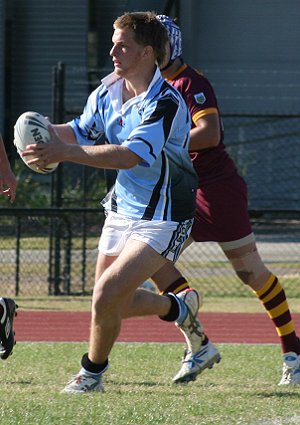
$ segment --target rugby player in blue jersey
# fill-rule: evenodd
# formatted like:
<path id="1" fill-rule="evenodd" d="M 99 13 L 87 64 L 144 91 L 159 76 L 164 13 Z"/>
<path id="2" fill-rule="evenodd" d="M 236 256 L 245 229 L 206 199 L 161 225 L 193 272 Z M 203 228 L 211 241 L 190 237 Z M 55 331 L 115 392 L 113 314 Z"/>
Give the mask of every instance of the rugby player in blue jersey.
<path id="1" fill-rule="evenodd" d="M 100 239 L 93 298 L 89 350 L 82 358 L 80 372 L 64 387 L 63 392 L 78 393 L 103 390 L 102 376 L 108 367 L 109 354 L 119 334 L 121 323 L 139 285 L 169 262 L 175 262 L 190 232 L 195 212 L 195 192 L 197 181 L 188 150 L 191 121 L 189 111 L 180 93 L 162 78 L 159 68 L 165 57 L 168 34 L 153 12 L 135 12 L 124 14 L 115 21 L 110 54 L 114 65 L 114 72 L 103 79 L 101 84 L 89 97 L 82 114 L 69 123 L 50 127 L 52 140 L 50 144 L 30 145 L 22 155 L 34 155 L 29 162 L 43 165 L 54 162 L 69 161 L 95 167 L 118 170 L 116 183 L 103 202 L 106 213 L 106 218 Z M 194 327 L 196 312 L 182 299 L 173 294 L 160 295 L 151 293 L 151 311 L 142 314 L 155 314 L 184 328 Z M 104 132 L 108 143 L 104 145 L 94 145 L 101 137 Z"/>
<path id="2" fill-rule="evenodd" d="M 242 282 L 250 287 L 261 301 L 277 332 L 280 341 L 283 359 L 282 377 L 279 385 L 300 385 L 300 344 L 284 290 L 279 280 L 263 263 L 258 252 L 248 213 L 247 188 L 234 163 L 226 151 L 223 139 L 223 128 L 217 101 L 213 88 L 207 78 L 184 62 L 182 54 L 182 40 L 180 27 L 169 17 L 162 14 L 156 17 L 167 29 L 169 37 L 168 53 L 165 62 L 161 67 L 162 74 L 170 84 L 177 88 L 184 98 L 191 113 L 192 121 L 191 138 L 189 148 L 194 167 L 199 177 L 196 198 L 196 213 L 189 243 L 193 240 L 198 242 L 217 241 Z M 187 343 L 181 367 L 173 379 L 173 383 L 186 383 L 196 379 L 199 374 L 221 360 L 220 353 L 207 336 L 196 314 L 199 308 L 198 293 L 190 288 L 188 283 L 174 264 L 169 262 L 152 277 L 161 294 L 172 292 L 187 303 L 191 312 L 195 314 L 192 328 L 179 326 L 185 337 Z M 127 316 L 138 316 L 150 312 L 151 304 L 151 294 L 137 290 L 131 306 L 127 310 Z"/>

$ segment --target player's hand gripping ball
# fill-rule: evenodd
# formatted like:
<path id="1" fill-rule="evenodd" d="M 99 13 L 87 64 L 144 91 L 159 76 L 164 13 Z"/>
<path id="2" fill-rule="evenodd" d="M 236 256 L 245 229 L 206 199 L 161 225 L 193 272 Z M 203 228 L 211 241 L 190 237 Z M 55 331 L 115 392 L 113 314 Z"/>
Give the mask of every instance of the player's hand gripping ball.
<path id="1" fill-rule="evenodd" d="M 28 161 L 33 158 L 30 156 L 22 157 L 22 152 L 26 149 L 27 145 L 33 144 L 44 143 L 49 143 L 51 137 L 48 128 L 50 124 L 48 120 L 42 115 L 36 112 L 29 111 L 24 113 L 18 118 L 14 127 L 14 142 L 17 149 L 18 153 L 26 165 L 32 170 L 38 173 L 48 174 L 54 171 L 57 167 L 59 163 L 52 163 L 45 166 L 40 166 L 36 164 L 28 164 Z"/>

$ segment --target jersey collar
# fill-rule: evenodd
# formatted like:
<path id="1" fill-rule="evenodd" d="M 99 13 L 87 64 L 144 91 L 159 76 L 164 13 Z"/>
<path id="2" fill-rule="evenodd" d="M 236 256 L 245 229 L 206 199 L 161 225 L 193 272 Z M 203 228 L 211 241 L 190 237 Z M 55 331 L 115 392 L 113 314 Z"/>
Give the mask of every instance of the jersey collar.
<path id="1" fill-rule="evenodd" d="M 168 80 L 166 81 L 171 81 L 173 80 L 179 75 L 187 68 L 187 64 L 182 64 L 178 70 L 170 76 L 164 79 Z"/>
<path id="2" fill-rule="evenodd" d="M 124 79 L 120 77 L 113 72 L 102 79 L 101 81 L 109 91 L 111 102 L 113 107 L 116 112 L 123 114 L 129 108 L 134 104 L 138 103 L 145 99 L 147 95 L 156 82 L 161 78 L 162 78 L 161 73 L 158 67 L 157 67 L 154 74 L 153 78 L 150 83 L 146 91 L 135 97 L 130 99 L 123 104 L 122 101 L 122 90 Z"/>

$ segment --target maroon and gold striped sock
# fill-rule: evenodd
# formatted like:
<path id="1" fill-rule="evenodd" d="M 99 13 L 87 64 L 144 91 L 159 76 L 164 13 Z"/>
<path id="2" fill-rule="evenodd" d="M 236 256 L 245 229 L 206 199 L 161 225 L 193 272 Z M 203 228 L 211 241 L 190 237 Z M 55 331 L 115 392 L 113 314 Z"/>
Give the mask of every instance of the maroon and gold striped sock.
<path id="1" fill-rule="evenodd" d="M 280 283 L 275 275 L 271 274 L 270 276 L 264 285 L 260 290 L 254 292 L 263 304 L 270 318 L 273 322 L 280 340 L 283 353 L 289 352 L 291 351 L 300 354 L 300 343 L 295 332 L 294 324 L 291 315 L 286 297 L 285 292 Z"/>
<path id="2" fill-rule="evenodd" d="M 178 294 L 178 293 L 187 289 L 190 289 L 189 285 L 187 281 L 184 277 L 180 277 L 166 288 L 165 290 L 160 293 L 163 295 L 170 293 Z"/>

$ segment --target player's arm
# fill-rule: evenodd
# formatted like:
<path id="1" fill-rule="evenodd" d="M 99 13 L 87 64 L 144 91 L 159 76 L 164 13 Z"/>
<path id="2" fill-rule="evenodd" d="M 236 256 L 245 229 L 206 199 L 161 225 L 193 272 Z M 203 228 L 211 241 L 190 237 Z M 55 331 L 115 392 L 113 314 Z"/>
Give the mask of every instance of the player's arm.
<path id="1" fill-rule="evenodd" d="M 64 161 L 69 161 L 73 162 L 98 168 L 113 169 L 129 169 L 137 165 L 141 162 L 141 158 L 129 149 L 125 147 L 117 145 L 101 145 L 91 146 L 69 145 L 65 151 L 64 157 Z"/>
<path id="2" fill-rule="evenodd" d="M 11 169 L 7 156 L 3 140 L 0 133 L 0 194 L 1 194 L 10 198 L 11 202 L 14 202 L 16 194 L 16 189 L 17 183 L 16 178 L 14 174 Z"/>
<path id="3" fill-rule="evenodd" d="M 38 163 L 42 160 L 47 164 L 55 162 L 59 162 L 68 161 L 97 168 L 120 169 L 128 169 L 133 167 L 141 162 L 141 158 L 127 147 L 116 145 L 107 145 L 83 146 L 76 143 L 66 142 L 56 132 L 56 127 L 54 130 L 50 125 L 49 130 L 51 137 L 51 142 L 47 144 L 34 144 L 28 145 L 26 149 L 21 155 L 25 157 L 31 155 L 35 158 L 29 160 L 28 164 Z M 64 133 L 59 130 L 60 134 Z"/>
<path id="4" fill-rule="evenodd" d="M 52 127 L 54 128 L 60 139 L 64 140 L 66 143 L 71 144 L 76 144 L 77 142 L 74 132 L 71 126 L 67 124 L 59 124 L 53 125 L 52 123 Z"/>
<path id="5" fill-rule="evenodd" d="M 212 113 L 203 116 L 195 122 L 196 127 L 192 128 L 190 132 L 190 140 L 189 151 L 196 151 L 217 146 L 220 142 L 221 134 L 219 116 L 217 113 Z"/>

